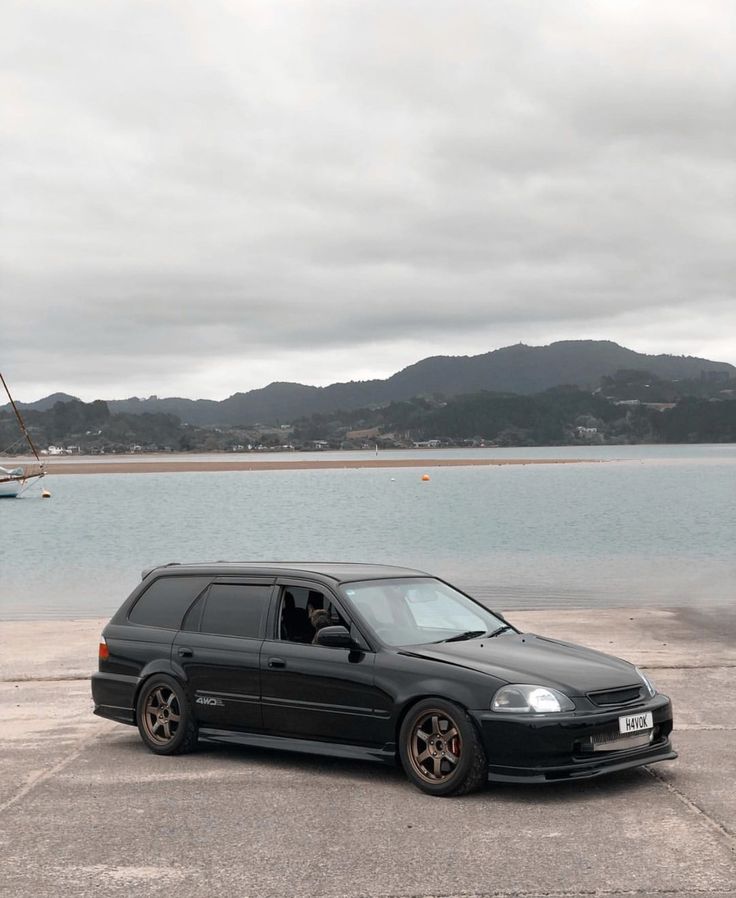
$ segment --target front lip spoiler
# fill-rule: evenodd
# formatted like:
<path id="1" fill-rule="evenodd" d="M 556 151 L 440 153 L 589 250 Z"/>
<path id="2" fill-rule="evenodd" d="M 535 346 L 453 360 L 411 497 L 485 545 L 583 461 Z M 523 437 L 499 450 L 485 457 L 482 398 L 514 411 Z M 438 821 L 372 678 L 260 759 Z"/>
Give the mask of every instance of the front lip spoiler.
<path id="1" fill-rule="evenodd" d="M 612 762 L 607 759 L 599 759 L 595 762 L 586 762 L 547 768 L 520 768 L 489 766 L 487 777 L 489 781 L 515 783 L 536 783 L 555 782 L 595 778 L 602 775 L 648 765 L 657 762 L 676 759 L 678 755 L 668 743 L 653 753 L 650 748 L 648 753 L 637 752 L 627 758 Z"/>

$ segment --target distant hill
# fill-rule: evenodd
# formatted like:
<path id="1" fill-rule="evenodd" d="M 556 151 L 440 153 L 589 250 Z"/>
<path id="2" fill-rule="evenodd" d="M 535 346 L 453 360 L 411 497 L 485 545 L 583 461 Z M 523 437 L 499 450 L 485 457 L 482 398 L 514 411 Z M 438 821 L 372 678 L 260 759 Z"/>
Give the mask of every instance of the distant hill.
<path id="1" fill-rule="evenodd" d="M 75 400 L 79 401 L 77 397 L 61 392 L 57 392 L 30 403 L 21 402 L 16 400 L 16 406 L 22 410 L 45 411 L 51 408 L 58 402 L 64 403 Z M 9 404 L 0 407 L 0 410 L 11 407 Z"/>
<path id="2" fill-rule="evenodd" d="M 666 380 L 695 379 L 709 372 L 720 372 L 736 378 L 736 367 L 727 363 L 692 357 L 641 354 L 609 341 L 562 341 L 539 347 L 518 344 L 476 356 L 436 356 L 419 361 L 384 380 L 354 381 L 317 387 L 294 383 L 275 382 L 263 388 L 235 394 L 222 401 L 169 398 L 128 399 L 107 401 L 112 414 L 166 413 L 176 415 L 184 422 L 197 425 L 217 425 L 289 422 L 303 416 L 379 405 L 423 395 L 440 394 L 447 396 L 488 391 L 533 394 L 564 384 L 592 390 L 598 387 L 603 376 L 611 376 L 621 369 L 644 370 Z M 53 404 L 51 396 L 38 402 Z"/>

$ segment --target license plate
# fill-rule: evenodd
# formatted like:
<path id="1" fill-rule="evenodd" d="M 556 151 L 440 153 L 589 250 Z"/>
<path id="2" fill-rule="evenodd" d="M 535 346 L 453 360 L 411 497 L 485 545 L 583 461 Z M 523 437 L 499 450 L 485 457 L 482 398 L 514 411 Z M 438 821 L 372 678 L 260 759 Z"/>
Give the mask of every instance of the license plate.
<path id="1" fill-rule="evenodd" d="M 620 734 L 630 734 L 653 728 L 653 717 L 652 712 L 641 713 L 623 716 L 618 718 Z"/>

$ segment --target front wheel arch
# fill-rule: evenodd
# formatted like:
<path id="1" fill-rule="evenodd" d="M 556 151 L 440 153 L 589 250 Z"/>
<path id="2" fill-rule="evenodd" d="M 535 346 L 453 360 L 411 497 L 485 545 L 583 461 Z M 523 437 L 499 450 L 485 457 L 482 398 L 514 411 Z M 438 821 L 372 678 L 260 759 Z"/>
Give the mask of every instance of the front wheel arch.
<path id="1" fill-rule="evenodd" d="M 399 750 L 399 741 L 401 729 L 405 718 L 412 708 L 421 702 L 428 700 L 448 701 L 460 707 L 471 720 L 480 738 L 481 734 L 475 721 L 470 713 L 468 708 L 462 701 L 447 697 L 437 693 L 428 693 L 415 696 L 405 702 L 402 706 L 397 717 L 394 730 L 397 762 L 400 763 Z"/>
<path id="2" fill-rule="evenodd" d="M 438 797 L 444 797 L 465 795 L 483 788 L 487 780 L 487 758 L 477 725 L 467 708 L 458 702 L 436 696 L 426 696 L 407 705 L 402 716 L 397 742 L 400 763 L 408 779 L 423 792 Z"/>

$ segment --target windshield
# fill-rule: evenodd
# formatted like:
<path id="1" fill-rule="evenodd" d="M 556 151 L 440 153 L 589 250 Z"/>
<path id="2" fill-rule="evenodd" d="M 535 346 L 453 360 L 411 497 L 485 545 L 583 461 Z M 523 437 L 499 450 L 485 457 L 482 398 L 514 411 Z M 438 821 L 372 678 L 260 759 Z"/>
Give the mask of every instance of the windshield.
<path id="1" fill-rule="evenodd" d="M 492 634 L 506 626 L 505 621 L 450 586 L 432 578 L 404 578 L 348 583 L 343 588 L 345 594 L 383 642 L 392 646 L 427 644 L 457 638 L 475 638 Z"/>

